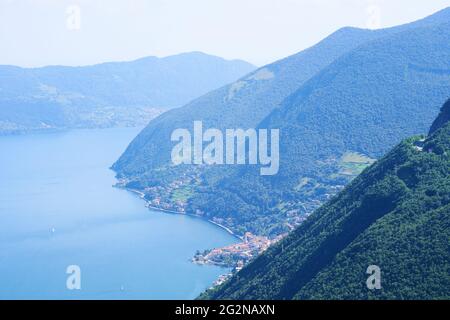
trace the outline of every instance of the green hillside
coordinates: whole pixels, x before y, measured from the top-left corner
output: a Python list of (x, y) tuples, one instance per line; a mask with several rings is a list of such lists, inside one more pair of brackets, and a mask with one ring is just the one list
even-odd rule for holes
[[(347, 186), (345, 190), (319, 209), (288, 237), (269, 249), (223, 285), (204, 294), (203, 299), (450, 299), (450, 124), (448, 117), (450, 102), (443, 107), (439, 120), (447, 114), (447, 122), (436, 120), (434, 133), (425, 140), (418, 137), (406, 139)], [(368, 290), (366, 283), (368, 276), (366, 269), (372, 265), (378, 266), (381, 271), (381, 290)]]
[[(313, 47), (298, 54), (259, 69), (235, 83), (212, 92), (183, 107), (166, 113), (151, 122), (130, 145), (113, 167), (126, 186), (143, 190), (147, 195), (147, 199), (161, 198), (171, 205), (171, 199), (165, 195), (170, 194), (180, 185), (190, 185), (194, 187), (184, 202), (173, 207), (191, 212), (225, 225), (241, 235), (246, 231), (273, 236), (290, 231), (323, 202), (340, 190), (377, 157), (382, 155), (400, 140), (410, 135), (425, 133), (448, 94), (447, 84), (450, 79), (450, 27), (445, 22), (450, 22), (450, 10), (448, 9), (417, 22), (389, 29), (374, 31), (344, 28)], [(259, 167), (209, 166), (171, 166), (170, 157), (172, 145), (170, 135), (175, 128), (192, 128), (193, 120), (203, 120), (204, 127), (229, 128), (280, 128), (280, 172), (274, 177), (259, 177)], [(347, 162), (348, 154), (360, 157), (356, 162)]]
[[(176, 128), (192, 127), (194, 120), (202, 120), (205, 128), (212, 127), (224, 129), (229, 128), (244, 128), (255, 127), (261, 121), (287, 97), (317, 73), (343, 54), (347, 53), (361, 44), (396, 31), (396, 29), (374, 31), (351, 28), (344, 28), (334, 33), (316, 45), (294, 55), (260, 68), (235, 82), (211, 92), (178, 109), (167, 112), (150, 122), (146, 128), (137, 136), (113, 167), (122, 176), (135, 177), (145, 173), (151, 175), (153, 179), (158, 179), (161, 175), (153, 171), (167, 166), (170, 162), (170, 154), (172, 146), (170, 142), (170, 135)], [(168, 176), (177, 176), (169, 172)], [(161, 177), (162, 182), (167, 177)]]
[[(338, 59), (309, 81), (287, 99), (263, 121), (259, 124), (259, 128), (274, 128), (280, 130), (280, 169), (277, 175), (270, 177), (260, 177), (258, 167), (250, 166), (215, 177), (214, 182), (208, 173), (204, 174), (204, 180), (213, 181), (212, 186), (195, 194), (190, 203), (191, 211), (203, 211), (210, 217), (222, 218), (238, 231), (244, 230), (271, 235), (287, 232), (297, 223), (296, 219), (312, 212), (319, 203), (327, 200), (349, 182), (355, 175), (345, 173), (358, 172), (363, 166), (353, 163), (351, 167), (342, 161), (347, 153), (358, 153), (370, 159), (378, 158), (404, 138), (417, 134), (426, 134), (443, 101), (448, 97), (448, 84), (450, 80), (450, 44), (447, 40), (450, 36), (450, 24), (413, 29), (365, 44)], [(284, 204), (284, 210), (279, 209), (280, 204)], [(305, 178), (309, 184), (304, 185)]]

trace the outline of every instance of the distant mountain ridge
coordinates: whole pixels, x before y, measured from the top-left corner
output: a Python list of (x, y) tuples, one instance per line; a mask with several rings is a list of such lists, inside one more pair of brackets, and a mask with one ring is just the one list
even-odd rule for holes
[(142, 124), (161, 111), (180, 106), (199, 96), (224, 85), (255, 69), (253, 65), (240, 60), (228, 60), (198, 52), (192, 52), (162, 58), (154, 57), (147, 57), (128, 62), (112, 62), (80, 67), (51, 66), (39, 68), (23, 68), (11, 66), (0, 66), (0, 130), (7, 129), (6, 124), (13, 128), (47, 127), (109, 126), (117, 122), (127, 125), (137, 121)]
[[(448, 112), (448, 101), (434, 127), (434, 131), (425, 139), (414, 137), (405, 140), (365, 171), (334, 198), (318, 210), (284, 240), (270, 248), (224, 284), (203, 294), (202, 299), (350, 299), (450, 299), (450, 289), (450, 117), (440, 117)], [(376, 289), (366, 286), (369, 275), (367, 271), (370, 266), (378, 267), (380, 274), (380, 286)]]

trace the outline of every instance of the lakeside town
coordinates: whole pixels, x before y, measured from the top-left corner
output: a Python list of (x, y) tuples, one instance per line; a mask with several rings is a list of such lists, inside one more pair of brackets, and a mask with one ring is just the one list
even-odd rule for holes
[(198, 251), (195, 255), (192, 260), (193, 263), (201, 265), (213, 265), (231, 268), (231, 272), (222, 275), (213, 283), (213, 287), (218, 286), (225, 282), (234, 274), (238, 272), (254, 258), (266, 250), (272, 245), (283, 239), (285, 235), (280, 235), (274, 239), (270, 239), (264, 236), (257, 236), (247, 232), (244, 236), (242, 242), (219, 248), (216, 248), (202, 252)]
[(282, 239), (286, 235), (281, 235), (273, 239), (270, 239), (264, 236), (256, 236), (249, 232), (244, 235), (242, 242), (219, 248), (210, 249), (203, 252), (197, 252), (192, 260), (194, 263), (202, 265), (207, 264), (225, 267), (230, 267), (238, 271), (251, 260), (258, 255), (266, 250), (272, 245)]
[[(233, 272), (237, 272), (251, 260), (275, 243), (281, 240), (287, 233), (273, 238), (257, 235), (247, 232), (242, 236), (238, 235), (228, 228), (222, 220), (218, 219), (207, 220), (220, 227), (241, 240), (240, 242), (225, 247), (209, 249), (202, 252), (197, 251), (192, 259), (193, 263), (201, 265), (214, 265), (228, 268), (232, 268)], [(146, 201), (146, 206), (153, 209), (176, 214), (187, 214), (186, 209), (188, 195), (184, 186), (194, 183), (198, 178), (194, 175), (184, 176), (184, 180), (177, 180), (166, 186), (147, 187), (142, 191), (137, 189), (131, 188), (130, 182), (123, 179), (119, 179), (116, 187), (124, 188), (139, 195), (139, 197)], [(202, 217), (202, 213), (198, 212), (191, 215), (197, 217)], [(302, 221), (296, 221), (296, 225)], [(173, 194), (176, 193), (175, 200)], [(222, 278), (221, 276), (218, 281)]]
[[(274, 236), (256, 235), (249, 232), (241, 233), (239, 227), (230, 220), (225, 220), (219, 217), (209, 218), (200, 210), (190, 213), (188, 207), (189, 200), (195, 192), (195, 188), (201, 185), (201, 166), (194, 166), (169, 183), (150, 186), (143, 186), (137, 181), (125, 179), (118, 179), (116, 187), (123, 188), (138, 194), (145, 201), (148, 208), (170, 213), (190, 215), (204, 219), (220, 227), (241, 240), (240, 242), (224, 247), (204, 250), (203, 252), (197, 251), (193, 257), (192, 262), (201, 265), (214, 265), (233, 269), (233, 273), (242, 269), (245, 265), (272, 245), (285, 237), (288, 233), (306, 220), (308, 216), (322, 204), (343, 189), (343, 185), (339, 184), (324, 185), (310, 178), (302, 178), (294, 190), (306, 194), (311, 198), (307, 201), (286, 201), (277, 205), (276, 209), (284, 216), (286, 231)], [(375, 160), (360, 154), (348, 152), (338, 159), (340, 171), (335, 174), (352, 179)], [(229, 275), (224, 275), (217, 280), (219, 283), (226, 280)]]
[[(324, 185), (309, 178), (302, 178), (295, 190), (309, 195), (316, 194), (308, 201), (287, 201), (277, 205), (277, 209), (285, 218), (284, 224), (288, 231), (271, 237), (260, 235), (256, 235), (250, 232), (240, 233), (238, 227), (231, 221), (215, 217), (211, 219), (207, 218), (204, 212), (198, 211), (190, 213), (188, 207), (188, 201), (195, 192), (195, 188), (201, 184), (201, 167), (193, 167), (188, 172), (184, 172), (170, 183), (150, 186), (142, 186), (139, 182), (125, 179), (118, 179), (116, 187), (123, 188), (137, 194), (145, 201), (148, 208), (170, 213), (189, 215), (202, 218), (220, 227), (241, 240), (238, 243), (223, 247), (197, 251), (191, 260), (194, 264), (203, 265), (213, 265), (231, 269), (231, 272), (222, 275), (214, 282), (213, 286), (220, 285), (241, 269), (257, 256), (282, 239), (292, 230), (298, 226), (323, 203), (343, 189), (343, 185), (339, 184), (331, 185)], [(340, 170), (337, 174), (351, 179), (374, 161), (362, 155), (354, 153), (347, 153), (340, 159)]]
[[(192, 213), (188, 212), (188, 201), (194, 192), (194, 188), (201, 183), (200, 172), (199, 168), (194, 168), (191, 172), (185, 173), (170, 183), (163, 185), (149, 186), (142, 186), (135, 181), (131, 181), (126, 179), (119, 179), (115, 186), (135, 193), (146, 202), (148, 208), (174, 214), (183, 214), (201, 218), (220, 227), (241, 240), (240, 242), (226, 247), (209, 249), (202, 252), (197, 251), (191, 261), (200, 265), (214, 265), (228, 268), (232, 268), (233, 272), (237, 272), (250, 261), (263, 252), (269, 247), (283, 238), (292, 230), (302, 223), (306, 218), (328, 198), (333, 194), (338, 192), (341, 186), (332, 186), (330, 194), (324, 194), (318, 199), (314, 199), (307, 202), (286, 202), (279, 205), (277, 209), (285, 216), (285, 225), (288, 231), (271, 237), (260, 235), (256, 235), (249, 232), (241, 233), (236, 231), (237, 227), (233, 222), (216, 217), (210, 219), (206, 218), (204, 213), (198, 210)], [(309, 181), (303, 181), (303, 187), (308, 187)], [(312, 190), (316, 187), (312, 185)]]

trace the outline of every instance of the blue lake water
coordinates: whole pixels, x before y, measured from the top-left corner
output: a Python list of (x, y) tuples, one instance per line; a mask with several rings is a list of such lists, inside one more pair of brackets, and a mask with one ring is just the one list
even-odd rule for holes
[[(133, 129), (70, 130), (66, 132), (0, 137), (0, 299), (172, 299), (193, 299), (208, 286), (221, 274), (229, 271), (223, 268), (193, 265), (190, 260), (196, 251), (235, 243), (236, 239), (218, 227), (205, 221), (187, 216), (167, 214), (148, 210), (141, 199), (132, 193), (112, 187), (115, 182), (114, 173), (108, 169), (126, 147), (139, 130)], [(66, 285), (68, 265), (78, 265), (81, 269), (81, 290), (67, 290)]]

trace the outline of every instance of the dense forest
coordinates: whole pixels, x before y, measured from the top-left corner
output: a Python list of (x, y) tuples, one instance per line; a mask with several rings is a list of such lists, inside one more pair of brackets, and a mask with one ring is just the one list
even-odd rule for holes
[[(280, 243), (270, 248), (222, 286), (205, 292), (201, 298), (208, 299), (450, 299), (450, 100), (444, 106), (439, 116), (433, 125), (431, 135), (426, 138), (414, 137), (405, 140), (365, 171), (334, 198), (308, 218), (303, 224)], [(381, 269), (381, 289), (369, 290), (366, 284), (367, 268), (373, 264)]]

